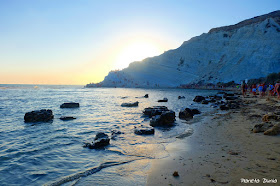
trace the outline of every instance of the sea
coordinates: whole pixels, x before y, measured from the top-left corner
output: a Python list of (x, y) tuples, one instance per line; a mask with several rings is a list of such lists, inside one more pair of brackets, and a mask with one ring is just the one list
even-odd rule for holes
[[(58, 85), (0, 85), (0, 185), (145, 185), (148, 172), (151, 167), (151, 160), (169, 157), (169, 153), (165, 147), (169, 144), (181, 139), (180, 136), (190, 136), (194, 131), (192, 125), (199, 125), (200, 118), (213, 109), (208, 105), (204, 105), (193, 102), (194, 96), (199, 95), (205, 96), (214, 94), (218, 91), (183, 89), (152, 89), (130, 88), (86, 88), (82, 86)], [(176, 120), (173, 127), (155, 128), (155, 135), (138, 135), (134, 133), (135, 127), (144, 126), (149, 126), (150, 118), (144, 117), (142, 113), (144, 109), (153, 106), (165, 106), (176, 112)], [(83, 148), (83, 143), (92, 141), (98, 132), (104, 132), (110, 136), (113, 130), (122, 132), (110, 141), (110, 145), (104, 148), (98, 149)], [(54, 116), (53, 122), (24, 123), (24, 113), (41, 109), (52, 109)], [(182, 120), (178, 118), (179, 111), (187, 107), (199, 109), (202, 113), (194, 118), (193, 122)], [(66, 102), (78, 102), (81, 107), (70, 109), (59, 107)], [(139, 101), (139, 107), (121, 107), (121, 103)], [(63, 121), (58, 118), (62, 116), (72, 116), (78, 118), (70, 121)], [(169, 101), (160, 103), (156, 101), (167, 97)], [(185, 99), (178, 99), (178, 96), (185, 96)], [(149, 94), (149, 98), (143, 98), (145, 94)]]

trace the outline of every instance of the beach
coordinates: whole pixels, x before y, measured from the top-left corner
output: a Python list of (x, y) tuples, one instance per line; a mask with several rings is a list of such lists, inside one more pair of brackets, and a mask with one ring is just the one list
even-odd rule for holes
[[(280, 108), (280, 102), (275, 98), (258, 98), (250, 96), (241, 99), (241, 108), (211, 114), (199, 123), (191, 124), (194, 129), (193, 135), (182, 139), (178, 139), (175, 143), (169, 144), (166, 148), (170, 155), (168, 158), (152, 160), (152, 166), (148, 174), (147, 185), (241, 185), (248, 183), (263, 185), (269, 184), (274, 185), (279, 184), (280, 178), (280, 163), (279, 159), (280, 155), (280, 136), (268, 136), (261, 133), (254, 133), (250, 130), (257, 124), (261, 124), (263, 115), (270, 113), (277, 113)], [(273, 125), (278, 122), (270, 120)], [(177, 171), (178, 175), (173, 173)]]

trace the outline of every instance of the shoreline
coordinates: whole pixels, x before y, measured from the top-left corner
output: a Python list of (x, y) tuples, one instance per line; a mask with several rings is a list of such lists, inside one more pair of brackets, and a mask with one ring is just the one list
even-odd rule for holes
[[(252, 133), (251, 130), (256, 124), (262, 123), (262, 116), (275, 110), (280, 109), (280, 102), (275, 98), (254, 98), (251, 96), (240, 100), (245, 104), (239, 109), (234, 109), (226, 112), (222, 111), (214, 115), (211, 115), (206, 119), (199, 123), (192, 125), (194, 129), (193, 135), (183, 139), (178, 139), (173, 143), (167, 146), (166, 149), (170, 154), (168, 158), (156, 160), (152, 160), (152, 165), (149, 172), (146, 185), (208, 185), (212, 184), (217, 185), (242, 185), (241, 181), (245, 182), (251, 179), (259, 179), (259, 184), (263, 184), (263, 179), (267, 179), (271, 184), (276, 178), (279, 184), (280, 180), (280, 163), (279, 159), (280, 151), (280, 136), (267, 136), (262, 133)], [(173, 174), (176, 170), (180, 176), (174, 178)]]

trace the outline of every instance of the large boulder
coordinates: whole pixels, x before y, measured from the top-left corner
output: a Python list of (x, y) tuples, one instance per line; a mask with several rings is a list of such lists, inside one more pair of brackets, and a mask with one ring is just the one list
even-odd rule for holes
[(200, 96), (196, 96), (193, 101), (196, 102), (200, 102), (206, 99), (204, 98), (206, 97)]
[(175, 120), (175, 112), (170, 110), (171, 111), (165, 111), (161, 113), (163, 114), (159, 115), (153, 116), (151, 120), (150, 121), (150, 125), (154, 127), (157, 126), (169, 126), (173, 125), (173, 124)]
[(130, 103), (122, 103), (121, 106), (124, 107), (137, 107), (139, 103), (137, 100), (136, 102)]
[(41, 109), (43, 110), (38, 110), (30, 112), (27, 112), (24, 117), (25, 122), (47, 122), (53, 120), (54, 117), (53, 114), (52, 110), (51, 110)]
[(60, 105), (60, 108), (78, 108), (79, 107), (79, 103), (71, 102), (67, 102), (69, 103), (62, 103), (64, 104)]
[(140, 135), (147, 135), (154, 134), (154, 132), (155, 132), (153, 127), (150, 127), (146, 126), (148, 127), (140, 126), (142, 127), (135, 128), (134, 133)]
[(152, 107), (149, 107), (144, 109), (143, 114), (143, 115), (151, 117), (156, 115), (160, 115), (163, 113), (161, 112), (168, 111), (169, 111), (167, 107), (165, 106), (156, 106)]
[(89, 143), (88, 142), (84, 144), (84, 147), (87, 147), (91, 149), (101, 148), (106, 146), (110, 144), (110, 140), (108, 135), (104, 133), (98, 133), (95, 138), (93, 142)]
[(145, 94), (144, 98), (148, 98), (150, 96), (147, 94)]
[(180, 111), (179, 114), (179, 118), (182, 119), (192, 119), (194, 115), (191, 109), (187, 108), (183, 111)]

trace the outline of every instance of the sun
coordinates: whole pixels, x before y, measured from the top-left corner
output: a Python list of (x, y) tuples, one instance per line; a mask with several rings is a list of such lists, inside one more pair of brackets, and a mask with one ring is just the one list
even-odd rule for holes
[(129, 66), (130, 63), (136, 61), (140, 61), (148, 57), (152, 57), (158, 55), (162, 53), (161, 47), (157, 43), (150, 41), (145, 40), (141, 41), (137, 40), (139, 41), (133, 41), (129, 42), (122, 46), (117, 56), (115, 63), (114, 69), (116, 69), (120, 70)]

